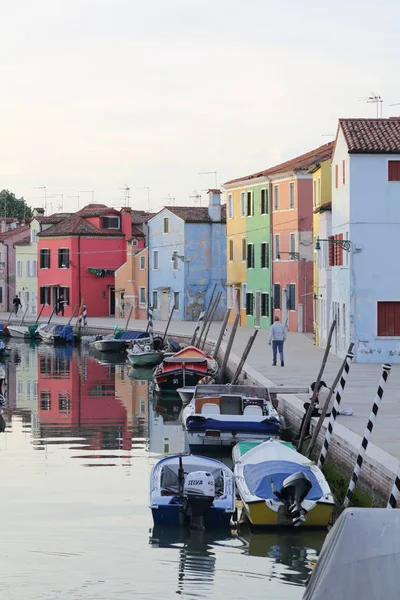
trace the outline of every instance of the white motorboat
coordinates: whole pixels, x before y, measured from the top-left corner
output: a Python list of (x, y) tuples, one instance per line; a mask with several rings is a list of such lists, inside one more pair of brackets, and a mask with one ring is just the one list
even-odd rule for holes
[(150, 344), (144, 344), (136, 342), (131, 348), (128, 348), (127, 353), (128, 360), (133, 366), (142, 367), (149, 367), (157, 365), (163, 360), (163, 355), (160, 351), (154, 350)]
[(208, 446), (229, 447), (242, 440), (265, 440), (271, 437), (279, 437), (283, 424), (270, 399), (268, 389), (263, 387), (250, 386), (222, 385), (197, 385), (191, 402), (183, 409), (182, 419), (187, 432), (188, 441), (191, 449), (203, 449)]
[(28, 326), (20, 325), (19, 326), (15, 325), (7, 325), (7, 329), (9, 333), (10, 337), (17, 339), (30, 339), (31, 337)]

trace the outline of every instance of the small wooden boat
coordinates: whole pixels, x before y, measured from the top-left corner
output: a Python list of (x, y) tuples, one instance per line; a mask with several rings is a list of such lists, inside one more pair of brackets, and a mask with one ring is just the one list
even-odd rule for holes
[(11, 324), (7, 326), (8, 334), (9, 332), (10, 337), (17, 339), (31, 339), (31, 335), (29, 331), (29, 327), (28, 326), (20, 325), (19, 326)]
[(277, 440), (268, 440), (247, 450), (244, 446), (233, 451), (235, 483), (246, 514), (253, 526), (327, 527), (334, 507), (334, 499), (328, 484), (321, 470), (311, 461), (288, 446)]
[(163, 357), (162, 353), (156, 350), (149, 344), (143, 344), (139, 342), (135, 342), (131, 348), (128, 348), (127, 353), (128, 360), (133, 366), (142, 367), (149, 367), (158, 365), (162, 361)]
[(242, 440), (265, 440), (271, 437), (279, 438), (282, 425), (281, 420), (270, 399), (268, 389), (264, 387), (232, 385), (198, 385), (195, 389), (194, 396), (188, 405), (183, 409), (182, 420), (186, 429), (191, 450), (208, 447), (229, 447)]
[(43, 324), (38, 327), (36, 331), (41, 341), (52, 344), (66, 344), (73, 343), (74, 337), (73, 329), (71, 325), (59, 325)]
[(198, 381), (206, 376), (210, 376), (215, 377), (218, 372), (218, 364), (214, 359), (197, 348), (192, 346), (188, 346), (170, 357), (166, 357), (161, 364), (154, 370), (154, 379), (156, 390), (160, 392), (167, 391), (175, 391), (181, 387), (197, 385)]
[(148, 333), (141, 331), (128, 331), (123, 333), (116, 337), (112, 336), (114, 335), (98, 336), (96, 337), (98, 338), (89, 344), (89, 348), (94, 349), (100, 352), (114, 353), (125, 352), (134, 340), (141, 340), (142, 343), (150, 343), (150, 338)]
[(232, 471), (222, 463), (214, 459), (194, 455), (180, 454), (161, 459), (152, 469), (150, 477), (150, 505), (155, 525), (184, 526), (186, 525), (196, 529), (224, 527), (229, 527), (231, 517), (235, 509), (235, 489)]

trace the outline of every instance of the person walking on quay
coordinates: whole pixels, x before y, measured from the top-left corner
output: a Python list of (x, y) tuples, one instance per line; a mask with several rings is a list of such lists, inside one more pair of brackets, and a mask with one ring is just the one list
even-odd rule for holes
[(276, 366), (277, 362), (277, 352), (279, 349), (280, 358), (282, 368), (284, 365), (284, 354), (283, 350), (286, 337), (286, 329), (280, 321), (279, 317), (275, 316), (274, 320), (274, 324), (270, 327), (269, 334), (269, 345), (272, 345), (273, 359), (273, 366)]
[(16, 295), (15, 296), (13, 300), (13, 306), (15, 315), (17, 316), (19, 308), (21, 307), (22, 309), (22, 306), (20, 298)]
[(61, 311), (61, 316), (64, 316), (64, 311), (65, 301), (63, 296), (62, 294), (58, 297), (57, 304), (57, 314), (58, 316)]

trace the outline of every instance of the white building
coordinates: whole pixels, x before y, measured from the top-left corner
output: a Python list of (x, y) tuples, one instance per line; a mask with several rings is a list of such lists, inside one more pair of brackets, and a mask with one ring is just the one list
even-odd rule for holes
[[(327, 244), (330, 249), (330, 263), (332, 267), (332, 299), (331, 316), (337, 320), (337, 331), (332, 350), (343, 357), (350, 342), (354, 342), (355, 360), (359, 362), (380, 363), (385, 362), (400, 363), (400, 278), (397, 270), (400, 236), (400, 118), (386, 119), (340, 119), (332, 162), (332, 234), (335, 240)], [(340, 247), (347, 239), (350, 243), (350, 252)]]

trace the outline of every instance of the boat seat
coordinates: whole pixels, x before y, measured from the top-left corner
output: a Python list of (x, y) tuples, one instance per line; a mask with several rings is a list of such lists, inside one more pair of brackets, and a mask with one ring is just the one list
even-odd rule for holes
[(246, 416), (262, 416), (263, 414), (262, 408), (259, 406), (253, 405), (249, 405), (244, 408), (243, 415)]
[(201, 414), (220, 414), (220, 408), (217, 404), (213, 403), (206, 403), (202, 405)]

